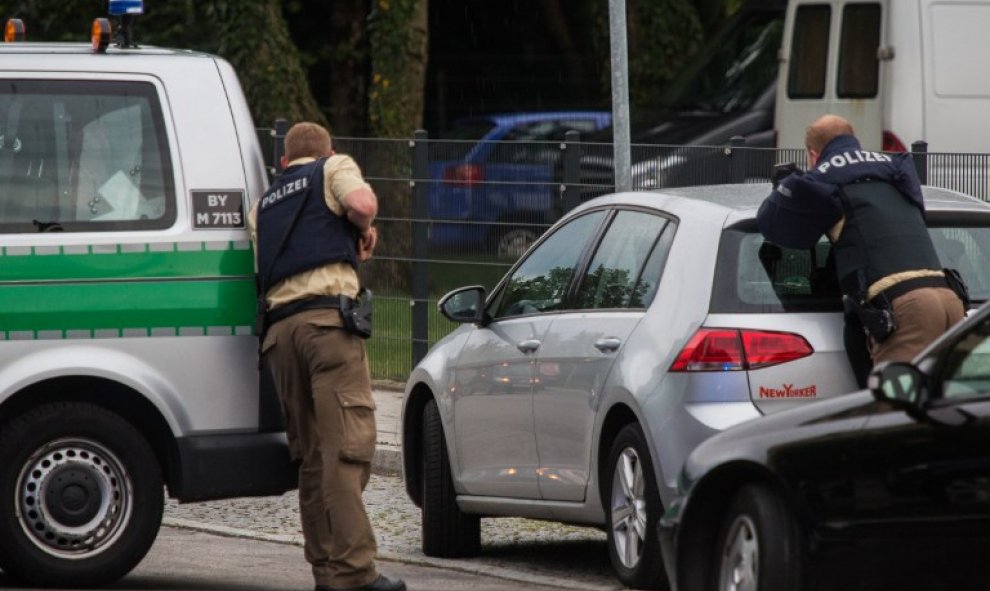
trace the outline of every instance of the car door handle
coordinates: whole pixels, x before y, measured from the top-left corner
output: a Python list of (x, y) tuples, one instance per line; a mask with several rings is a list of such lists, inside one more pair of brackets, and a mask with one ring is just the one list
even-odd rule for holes
[(621, 344), (621, 339), (614, 337), (604, 337), (606, 338), (601, 338), (595, 341), (594, 346), (602, 352), (613, 352), (617, 350)]
[(541, 345), (541, 341), (534, 339), (527, 339), (517, 343), (517, 347), (522, 353), (527, 354), (535, 352)]

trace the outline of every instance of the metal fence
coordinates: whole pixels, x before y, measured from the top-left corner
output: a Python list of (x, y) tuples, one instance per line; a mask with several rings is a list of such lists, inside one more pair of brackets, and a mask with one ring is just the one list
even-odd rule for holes
[[(567, 211), (586, 200), (614, 191), (611, 144), (582, 143), (573, 131), (559, 142), (478, 142), (429, 139), (424, 131), (409, 139), (334, 138), (335, 151), (354, 156), (379, 198), (379, 244), (374, 258), (361, 267), (362, 282), (374, 291), (374, 335), (367, 345), (373, 378), (402, 381), (431, 345), (456, 327), (436, 312), (436, 301), (449, 290), (466, 285), (483, 285), (490, 290), (531, 243)], [(653, 189), (704, 184), (769, 182), (776, 163), (807, 161), (804, 151), (744, 147), (741, 143), (720, 147), (649, 145), (632, 145), (633, 189)], [(919, 175), (926, 184), (960, 191), (990, 201), (987, 173), (990, 168), (990, 154), (956, 154), (928, 153), (921, 141), (912, 146)], [(259, 129), (270, 162), (277, 162), (283, 130)]]

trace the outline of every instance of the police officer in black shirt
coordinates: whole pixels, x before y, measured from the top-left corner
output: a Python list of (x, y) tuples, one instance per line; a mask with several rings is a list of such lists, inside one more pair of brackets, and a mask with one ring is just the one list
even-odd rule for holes
[[(823, 115), (805, 130), (810, 171), (795, 171), (779, 181), (761, 206), (756, 219), (764, 238), (781, 246), (803, 249), (812, 248), (824, 233), (832, 243), (834, 262), (847, 313), (856, 317), (866, 331), (868, 348), (873, 365), (883, 361), (908, 361), (965, 315), (965, 288), (956, 272), (942, 269), (926, 226), (922, 190), (912, 162), (908, 154), (888, 154), (863, 150), (849, 122), (838, 115)], [(862, 386), (866, 372), (851, 355), (854, 367)], [(847, 332), (847, 348), (853, 348)]]

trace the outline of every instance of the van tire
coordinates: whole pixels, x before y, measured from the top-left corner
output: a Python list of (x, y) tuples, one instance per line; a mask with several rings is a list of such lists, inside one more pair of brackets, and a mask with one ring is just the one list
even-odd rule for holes
[(164, 503), (163, 481), (158, 461), (142, 434), (120, 416), (96, 405), (76, 402), (59, 402), (41, 405), (0, 426), (0, 507), (18, 510), (0, 511), (0, 568), (13, 579), (31, 585), (73, 588), (99, 586), (114, 582), (132, 570), (148, 552), (160, 529)]
[(608, 458), (603, 501), (607, 524), (607, 543), (610, 561), (621, 582), (627, 586), (639, 589), (667, 589), (669, 585), (660, 556), (657, 522), (662, 512), (662, 506), (646, 440), (639, 423), (630, 423), (621, 429), (612, 444)]
[(444, 557), (471, 557), (480, 553), (480, 516), (462, 513), (456, 502), (456, 494), (453, 487), (446, 441), (436, 401), (431, 399), (426, 405), (423, 416), (423, 439), (422, 550), (427, 556)]

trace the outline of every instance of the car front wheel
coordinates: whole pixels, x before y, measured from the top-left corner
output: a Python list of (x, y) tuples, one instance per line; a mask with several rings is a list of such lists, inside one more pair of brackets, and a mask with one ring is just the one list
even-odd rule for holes
[(624, 427), (614, 441), (609, 456), (606, 489), (607, 540), (611, 562), (619, 578), (625, 585), (639, 589), (660, 589), (668, 587), (662, 564), (656, 527), (661, 511), (661, 502), (645, 438), (639, 425), (634, 423)]
[(422, 550), (427, 556), (446, 557), (467, 557), (477, 555), (480, 551), (480, 516), (462, 513), (457, 504), (451, 476), (448, 454), (439, 411), (435, 400), (430, 400), (425, 407), (423, 416), (422, 527)]
[(0, 567), (14, 579), (44, 586), (87, 587), (111, 583), (129, 572), (148, 552), (160, 527), (164, 502), (163, 483), (158, 462), (146, 441), (134, 427), (119, 416), (99, 407), (81, 403), (52, 403), (35, 408), (0, 427), (0, 525)]
[(715, 574), (717, 591), (788, 591), (800, 589), (800, 561), (793, 521), (779, 496), (766, 486), (753, 484), (743, 487), (735, 497), (727, 514), (718, 540), (716, 562), (718, 566)]

